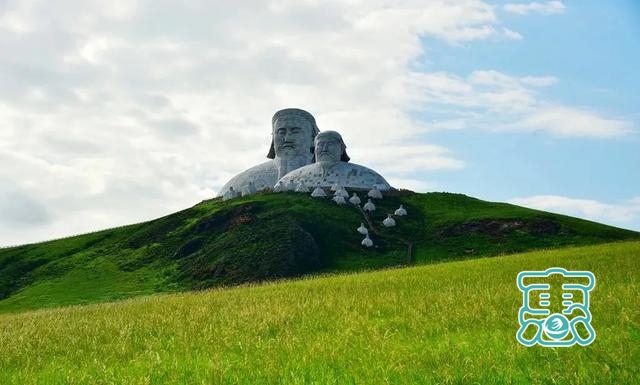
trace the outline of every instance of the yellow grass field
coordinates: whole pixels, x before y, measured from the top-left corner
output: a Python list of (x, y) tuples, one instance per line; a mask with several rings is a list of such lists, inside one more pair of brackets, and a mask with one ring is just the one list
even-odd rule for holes
[[(111, 303), (0, 315), (0, 384), (405, 384), (409, 383), (480, 384), (640, 384), (640, 241), (578, 248), (572, 248), (354, 274), (337, 275), (184, 294), (158, 295)], [(590, 302), (597, 339), (589, 346), (564, 348), (523, 347), (516, 340), (518, 310), (523, 299), (516, 285), (516, 275), (523, 270), (542, 270), (556, 266), (593, 272), (598, 280)]]

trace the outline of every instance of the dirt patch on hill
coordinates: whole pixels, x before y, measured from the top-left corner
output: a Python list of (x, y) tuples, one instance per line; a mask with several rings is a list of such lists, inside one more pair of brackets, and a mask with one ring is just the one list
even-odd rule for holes
[(500, 238), (514, 232), (519, 231), (535, 235), (555, 235), (561, 233), (561, 225), (554, 221), (549, 219), (537, 219), (528, 221), (513, 219), (487, 219), (485, 220), (473, 221), (455, 225), (443, 229), (437, 234), (444, 237), (453, 237), (468, 234), (478, 234), (487, 235), (496, 238)]
[(242, 205), (244, 206), (235, 207), (231, 209), (221, 211), (216, 213), (210, 217), (198, 223), (195, 229), (197, 233), (201, 233), (205, 232), (210, 233), (213, 231), (225, 231), (232, 230), (243, 224), (249, 223), (255, 218), (255, 214), (258, 210), (258, 207), (254, 205)]

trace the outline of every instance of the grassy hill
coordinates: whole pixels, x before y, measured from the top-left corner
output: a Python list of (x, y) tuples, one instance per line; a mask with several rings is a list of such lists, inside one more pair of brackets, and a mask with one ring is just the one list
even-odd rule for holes
[[(584, 245), (640, 238), (638, 233), (578, 219), (501, 203), (486, 202), (459, 194), (437, 193), (419, 194), (401, 191), (377, 201), (378, 209), (368, 217), (355, 207), (336, 206), (328, 200), (315, 200), (304, 194), (260, 194), (224, 202), (218, 199), (205, 201), (189, 209), (148, 222), (43, 243), (0, 249), (0, 312), (106, 301), (159, 292), (199, 289), (315, 273), (354, 271), (400, 265), (484, 257), (536, 249)], [(384, 228), (380, 222), (391, 212), (403, 203), (410, 215), (398, 219), (396, 228)], [(375, 247), (367, 249), (360, 245), (362, 236), (355, 231), (362, 221), (371, 229)]]
[[(183, 294), (156, 295), (112, 303), (0, 315), (0, 384), (188, 384), (205, 383), (228, 384), (403, 384), (407, 383), (442, 384), (637, 384), (640, 374), (640, 241), (535, 252), (517, 255), (452, 262), (358, 274), (347, 274)], [(593, 272), (597, 280), (590, 307), (597, 336), (592, 345), (563, 348), (523, 347), (516, 340), (518, 310), (523, 298), (516, 285), (516, 275), (523, 270), (542, 270), (554, 266)], [(446, 195), (427, 195), (423, 199), (446, 200)], [(473, 205), (470, 198), (450, 197)], [(511, 211), (518, 208), (495, 205)]]

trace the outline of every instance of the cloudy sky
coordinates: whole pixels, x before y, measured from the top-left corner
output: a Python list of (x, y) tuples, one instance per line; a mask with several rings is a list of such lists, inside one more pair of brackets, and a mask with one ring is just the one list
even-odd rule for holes
[(133, 1), (77, 1), (0, 0), (0, 246), (44, 240), (152, 219), (188, 207), (210, 197), (235, 173), (267, 159), (271, 116), (279, 108), (300, 107), (313, 113), (321, 130), (338, 130), (343, 134), (353, 162), (375, 168), (394, 185), (422, 192), (447, 191), (572, 215), (640, 231), (640, 6), (634, 1), (496, 1), (361, 0)]

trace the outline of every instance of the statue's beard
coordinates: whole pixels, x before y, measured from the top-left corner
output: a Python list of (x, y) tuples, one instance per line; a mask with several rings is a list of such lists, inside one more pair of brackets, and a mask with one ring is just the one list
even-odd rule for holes
[(284, 176), (288, 173), (294, 170), (309, 164), (312, 163), (312, 154), (287, 154), (286, 153), (277, 155), (274, 159), (278, 173), (278, 180)]
[(332, 153), (328, 152), (323, 152), (319, 154), (318, 155), (316, 161), (319, 162), (336, 163), (337, 161), (336, 157)]
[(284, 146), (279, 149), (279, 156), (289, 156), (296, 155), (296, 154), (298, 151), (296, 147), (292, 145), (282, 145)]

